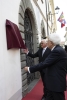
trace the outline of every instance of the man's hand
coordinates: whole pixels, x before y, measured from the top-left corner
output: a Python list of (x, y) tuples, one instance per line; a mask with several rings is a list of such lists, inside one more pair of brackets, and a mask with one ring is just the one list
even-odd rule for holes
[(28, 67), (27, 66), (24, 68), (26, 72), (27, 70), (28, 72)]
[(29, 52), (28, 49), (23, 49), (23, 52), (27, 54)]

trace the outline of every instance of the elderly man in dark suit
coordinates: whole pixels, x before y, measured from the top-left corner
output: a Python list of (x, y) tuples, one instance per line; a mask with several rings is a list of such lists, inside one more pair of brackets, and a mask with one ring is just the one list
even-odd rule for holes
[[(50, 54), (51, 50), (48, 48), (47, 47), (47, 38), (43, 39), (42, 39), (40, 44), (40, 48), (39, 49), (36, 53), (32, 54), (28, 51), (28, 49), (23, 50), (25, 54), (26, 52), (27, 56), (29, 56), (33, 58), (34, 58), (38, 57), (39, 59), (39, 63), (44, 61), (49, 54)], [(44, 77), (45, 79), (45, 68), (44, 70), (40, 70), (40, 74), (42, 79), (44, 89), (43, 90), (44, 93), (41, 100), (44, 100), (47, 94), (47, 91), (45, 82)]]
[(65, 97), (64, 92), (66, 89), (66, 66), (67, 56), (65, 51), (60, 45), (59, 47), (60, 42), (60, 38), (58, 34), (54, 33), (52, 34), (50, 34), (48, 38), (48, 46), (51, 50), (51, 52), (49, 56), (45, 59), (45, 61), (33, 66), (29, 67), (25, 67), (25, 70), (30, 72), (31, 73), (42, 70), (46, 68), (47, 68), (46, 72), (46, 76), (45, 74), (46, 78), (46, 86), (48, 90), (48, 91), (47, 95), (46, 100), (65, 100)]

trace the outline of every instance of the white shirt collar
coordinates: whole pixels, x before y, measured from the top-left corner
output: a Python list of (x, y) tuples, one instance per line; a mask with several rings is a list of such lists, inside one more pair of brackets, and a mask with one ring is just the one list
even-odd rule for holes
[(45, 50), (48, 48), (46, 47), (44, 48), (42, 49)]
[(50, 50), (52, 51), (56, 46), (55, 46)]

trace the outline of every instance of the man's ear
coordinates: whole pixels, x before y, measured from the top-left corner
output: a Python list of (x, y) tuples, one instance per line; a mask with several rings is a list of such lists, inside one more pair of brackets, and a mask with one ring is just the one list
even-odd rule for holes
[(51, 44), (54, 45), (54, 44), (51, 40)]

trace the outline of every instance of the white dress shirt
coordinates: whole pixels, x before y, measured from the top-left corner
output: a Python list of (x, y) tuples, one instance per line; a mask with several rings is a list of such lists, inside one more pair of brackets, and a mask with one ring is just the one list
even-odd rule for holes
[(55, 47), (55, 46), (50, 50), (52, 51)]

